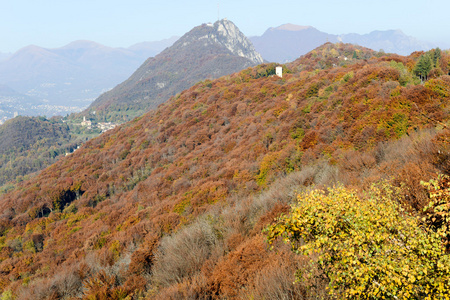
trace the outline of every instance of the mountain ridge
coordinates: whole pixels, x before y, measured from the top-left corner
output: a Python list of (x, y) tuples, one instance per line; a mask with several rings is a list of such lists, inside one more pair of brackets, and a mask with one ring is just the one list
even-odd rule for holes
[(302, 26), (288, 23), (276, 27), (272, 27), (267, 30), (260, 36), (254, 36), (250, 38), (259, 52), (269, 61), (283, 63), (294, 60), (326, 42), (337, 42), (350, 43), (366, 47), (375, 50), (382, 50), (389, 53), (395, 53), (403, 55), (408, 55), (413, 52), (418, 51), (427, 51), (435, 47), (432, 43), (423, 42), (405, 34), (400, 30), (376, 30), (366, 34), (348, 33), (350, 34), (330, 34), (321, 31), (311, 26)]
[(436, 47), (431, 43), (423, 42), (413, 37), (405, 35), (402, 30), (396, 29), (398, 30), (373, 31), (367, 34), (361, 35), (348, 34), (339, 36), (345, 43), (355, 43), (374, 49), (382, 49), (386, 52), (396, 53), (404, 55), (408, 55), (416, 51), (427, 51)]
[(294, 60), (326, 42), (336, 42), (338, 41), (336, 37), (320, 31), (313, 27), (309, 26), (301, 30), (288, 30), (280, 29), (283, 25), (280, 27), (269, 29), (260, 37), (251, 37), (251, 40), (257, 49), (267, 61), (282, 63)]

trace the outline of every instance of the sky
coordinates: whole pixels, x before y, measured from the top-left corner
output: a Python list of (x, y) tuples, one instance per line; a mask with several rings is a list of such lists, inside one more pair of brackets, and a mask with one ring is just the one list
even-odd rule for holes
[(406, 34), (423, 41), (436, 43), (447, 50), (450, 46), (450, 19), (448, 15), (450, 8), (450, 0), (378, 0), (374, 1), (326, 0), (284, 0), (280, 1), (232, 0), (98, 0), (0, 0), (0, 52), (12, 53), (27, 45), (35, 45), (47, 48), (57, 48), (77, 40), (90, 40), (111, 47), (128, 47), (139, 42), (150, 41), (157, 41), (175, 36), (181, 36), (195, 26), (225, 18), (235, 23), (246, 36), (260, 36), (270, 27), (276, 27), (287, 23), (312, 26), (321, 31), (332, 34), (360, 33), (365, 34), (375, 30), (400, 29)]

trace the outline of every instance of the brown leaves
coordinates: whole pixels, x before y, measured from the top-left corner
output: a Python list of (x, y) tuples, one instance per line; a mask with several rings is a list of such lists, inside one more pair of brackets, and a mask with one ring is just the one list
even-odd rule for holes
[[(338, 181), (363, 186), (383, 176), (398, 176), (397, 184), (404, 183), (409, 193), (408, 203), (416, 208), (423, 204), (416, 182), (437, 169), (449, 173), (448, 134), (439, 134), (428, 151), (413, 150), (412, 141), (396, 144), (392, 140), (433, 125), (429, 118), (447, 122), (445, 98), (437, 97), (434, 90), (442, 86), (402, 85), (398, 70), (390, 66), (390, 59), (376, 59), (372, 51), (348, 45), (328, 45), (290, 65), (294, 72), (281, 79), (269, 76), (271, 65), (265, 65), (207, 83), (200, 83), (140, 118), (116, 128), (89, 142), (81, 149), (42, 172), (31, 180), (21, 183), (19, 189), (1, 197), (2, 229), (8, 242), (20, 237), (26, 242), (26, 226), (32, 229), (36, 253), (29, 255), (47, 265), (50, 273), (61, 269), (61, 262), (73, 263), (84, 255), (96, 253), (106, 265), (113, 265), (127, 254), (127, 247), (132, 244), (137, 246), (125, 271), (137, 281), (135, 286), (131, 280), (114, 285), (111, 277), (98, 273), (86, 275), (92, 280), (87, 288), (103, 290), (103, 296), (121, 287), (128, 291), (143, 288), (142, 276), (149, 273), (154, 260), (155, 246), (160, 237), (175, 232), (210, 209), (211, 205), (226, 206), (230, 195), (249, 195), (261, 190), (288, 173), (304, 170), (305, 179), (297, 184), (306, 185)], [(217, 262), (205, 262), (202, 271), (179, 284), (180, 294), (174, 292), (170, 295), (188, 295), (190, 282), (199, 285), (194, 289), (198, 296), (211, 286), (212, 293), (232, 297), (242, 288), (254, 285), (255, 275), (268, 260), (264, 246), (258, 238), (249, 238), (244, 231), (230, 235), (228, 242), (230, 252)], [(53, 201), (68, 191), (76, 193), (76, 186), (82, 190), (75, 198), (59, 203), (62, 213), (43, 211), (44, 204), (53, 209)], [(286, 208), (282, 204), (253, 222), (252, 227), (257, 231)], [(5, 246), (0, 254), (5, 266), (13, 261), (13, 249)], [(21, 271), (30, 272), (34, 277), (47, 276), (24, 264)], [(48, 227), (42, 233), (33, 218), (49, 221)], [(322, 171), (321, 176), (309, 174), (307, 165)], [(413, 59), (393, 56), (392, 60), (408, 63)], [(382, 141), (392, 146), (388, 149), (381, 147), (373, 151)], [(357, 58), (351, 63), (344, 63), (352, 56), (355, 51)], [(0, 281), (7, 282), (7, 274), (0, 273)], [(427, 144), (431, 136), (417, 138)], [(85, 216), (76, 222), (76, 216)], [(147, 236), (156, 237), (151, 242)], [(261, 277), (259, 285), (266, 281)]]

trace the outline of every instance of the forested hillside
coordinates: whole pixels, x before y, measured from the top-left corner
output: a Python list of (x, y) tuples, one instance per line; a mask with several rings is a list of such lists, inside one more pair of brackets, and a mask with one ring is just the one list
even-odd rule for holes
[[(450, 276), (446, 238), (448, 225), (448, 180), (442, 176), (450, 173), (449, 117), (450, 53), (437, 49), (408, 56), (388, 55), (352, 45), (327, 43), (284, 67), (283, 78), (274, 76), (276, 64), (262, 64), (219, 79), (200, 82), (146, 114), (89, 141), (73, 154), (58, 161), (32, 179), (20, 183), (16, 189), (0, 197), (0, 286), (4, 297), (20, 299), (319, 299), (353, 298), (367, 290), (371, 295), (405, 299), (438, 298), (449, 295)], [(351, 221), (339, 219), (325, 228), (314, 227), (323, 213), (328, 221), (336, 211), (335, 200), (355, 209), (346, 211)], [(324, 207), (315, 214), (304, 194), (311, 190), (320, 190), (337, 185), (343, 188), (313, 194)], [(390, 269), (388, 263), (369, 268), (367, 261), (388, 262), (385, 256), (393, 253), (402, 266)], [(361, 241), (359, 260), (346, 261), (354, 241)], [(380, 217), (359, 199), (374, 199), (380, 203)], [(379, 237), (380, 245), (374, 251), (362, 237)], [(313, 242), (310, 248), (300, 247), (301, 233)], [(374, 226), (368, 227), (366, 219), (356, 219), (360, 216), (376, 215)], [(423, 262), (428, 274), (416, 274), (416, 266)], [(289, 208), (304, 205), (304, 216)], [(404, 236), (418, 242), (413, 245), (403, 241)], [(295, 227), (306, 219), (311, 226)], [(275, 238), (280, 235), (294, 246)], [(369, 277), (354, 277), (366, 271)], [(365, 233), (365, 227), (374, 229)]]
[(54, 120), (48, 120), (42, 117), (24, 117), (20, 116), (8, 121), (0, 127), (0, 187), (10, 180), (22, 180), (23, 176), (42, 169), (55, 162), (58, 156), (73, 152), (81, 142), (76, 140), (76, 137), (71, 134), (68, 126), (59, 121)]

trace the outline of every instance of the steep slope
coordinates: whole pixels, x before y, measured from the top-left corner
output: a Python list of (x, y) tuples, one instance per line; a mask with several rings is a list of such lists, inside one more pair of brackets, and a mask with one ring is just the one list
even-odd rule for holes
[(204, 24), (193, 29), (168, 48), (154, 58), (150, 58), (128, 79), (110, 91), (103, 94), (90, 105), (88, 112), (94, 112), (100, 120), (113, 120), (126, 121), (151, 109), (164, 102), (170, 97), (199, 81), (208, 78), (215, 78), (232, 73), (263, 62), (262, 58), (254, 49), (252, 45), (233, 23), (227, 20), (222, 20), (212, 24)]
[(403, 55), (408, 55), (415, 51), (427, 51), (434, 47), (431, 43), (422, 42), (412, 37), (405, 35), (401, 30), (374, 31), (364, 35), (352, 33), (348, 34), (335, 35), (322, 32), (310, 26), (302, 26), (291, 24), (285, 24), (275, 28), (270, 28), (261, 36), (250, 37), (256, 49), (267, 61), (283, 63), (291, 61), (321, 45), (326, 42), (339, 42), (350, 43), (376, 50), (382, 49), (388, 53), (395, 53)]
[(77, 146), (77, 141), (74, 140), (69, 131), (67, 125), (48, 120), (42, 117), (38, 118), (24, 117), (20, 116), (8, 121), (0, 127), (0, 186), (19, 177), (40, 170), (57, 161), (59, 155), (72, 152)]
[[(33, 299), (83, 297), (114, 299), (144, 297), (149, 299), (210, 298), (268, 298), (281, 282), (287, 286), (277, 288), (300, 297), (327, 295), (320, 271), (307, 282), (292, 286), (294, 270), (300, 267), (307, 270), (311, 257), (294, 258), (279, 244), (273, 253), (267, 250), (261, 230), (282, 212), (286, 212), (294, 191), (308, 185), (337, 183), (365, 186), (381, 178), (394, 177), (405, 190), (405, 199), (419, 212), (426, 203), (419, 201), (423, 191), (417, 187), (419, 180), (428, 180), (438, 171), (450, 173), (448, 139), (448, 131), (434, 132), (430, 129), (448, 124), (450, 76), (436, 76), (422, 85), (408, 68), (413, 68), (421, 54), (407, 57), (383, 55), (361, 47), (328, 43), (287, 66), (282, 78), (273, 76), (275, 64), (260, 65), (219, 79), (200, 82), (152, 111), (90, 141), (73, 154), (59, 161), (13, 191), (0, 197), (0, 233), (0, 286), (2, 290), (21, 299)], [(254, 200), (251, 196), (287, 174), (292, 175)], [(442, 71), (448, 75), (449, 52), (443, 52), (441, 59)], [(428, 128), (423, 135), (409, 142), (407, 137)], [(356, 52), (356, 58), (347, 58)]]

